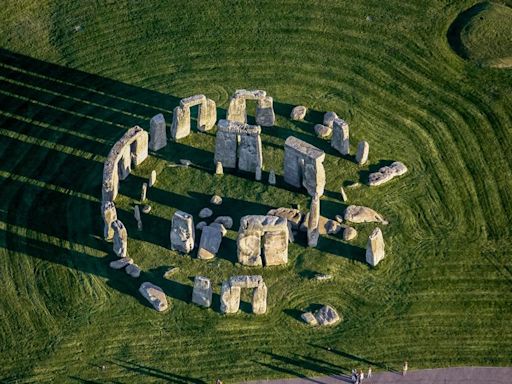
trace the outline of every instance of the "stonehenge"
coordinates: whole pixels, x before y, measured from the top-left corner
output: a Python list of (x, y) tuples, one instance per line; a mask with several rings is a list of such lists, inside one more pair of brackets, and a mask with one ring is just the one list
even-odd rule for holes
[(141, 164), (148, 157), (148, 133), (138, 126), (134, 126), (127, 131), (115, 144), (110, 151), (104, 164), (103, 172), (102, 193), (102, 202), (110, 201), (113, 202), (118, 194), (120, 180), (124, 180), (130, 174), (132, 166), (135, 167)]
[(325, 185), (325, 172), (323, 164), (325, 157), (325, 152), (293, 136), (289, 136), (285, 142), (284, 169), (284, 181), (298, 188), (304, 186), (311, 197), (316, 193), (320, 196), (323, 196)]
[(139, 288), (139, 291), (143, 297), (147, 299), (154, 309), (160, 312), (164, 311), (168, 308), (168, 304), (167, 299), (165, 294), (161, 288), (149, 282), (143, 282)]
[(119, 220), (114, 220), (111, 225), (114, 231), (113, 244), (113, 250), (116, 255), (120, 258), (127, 257), (127, 238), (128, 238), (126, 229), (123, 223)]
[(167, 144), (166, 123), (163, 114), (160, 113), (151, 118), (150, 123), (150, 137), (148, 146), (151, 151), (157, 151), (166, 146)]
[(263, 166), (262, 144), (260, 135), (261, 131), (260, 127), (234, 121), (223, 120), (219, 120), (216, 136), (214, 163), (221, 162), (224, 168), (237, 168), (237, 156), (238, 158), (238, 169), (243, 171), (256, 173), (258, 166), (261, 170)]
[(221, 306), (220, 308), (222, 313), (235, 313), (239, 310), (240, 302), (240, 294), (242, 288), (254, 289), (252, 299), (252, 312), (255, 314), (262, 314), (266, 313), (267, 307), (267, 288), (263, 280), (262, 276), (256, 275), (243, 275), (239, 276), (234, 276), (222, 283), (220, 299), (221, 299)]
[(344, 216), (345, 221), (356, 223), (361, 223), (378, 222), (387, 225), (388, 223), (382, 216), (372, 209), (367, 207), (362, 206), (350, 205), (345, 209)]
[(211, 306), (212, 300), (212, 287), (210, 279), (203, 276), (196, 276), (194, 280), (194, 284), (192, 296), (192, 302), (196, 304), (207, 308)]
[(112, 223), (117, 220), (117, 214), (115, 206), (112, 201), (104, 201), (102, 204), (102, 208), (101, 210), (104, 223), (104, 236), (105, 240), (112, 240), (114, 236), (114, 230), (112, 227)]
[(381, 229), (377, 227), (373, 230), (368, 239), (365, 256), (366, 258), (366, 262), (372, 266), (376, 266), (385, 256), (385, 245)]
[(207, 260), (211, 259), (215, 257), (220, 247), (223, 236), (222, 224), (215, 223), (209, 225), (203, 226), (201, 230), (202, 231), (200, 241), (199, 249), (197, 255), (199, 259)]
[[(238, 260), (242, 265), (255, 266), (269, 266), (285, 264), (288, 262), (288, 224), (285, 218), (274, 216), (252, 215), (248, 215), (241, 218), (237, 241), (237, 250)], [(263, 252), (263, 259), (262, 256), (261, 237), (264, 237)]]
[(216, 103), (212, 100), (207, 98), (203, 95), (194, 95), (180, 100), (180, 105), (174, 108), (173, 113), (173, 119), (171, 127), (171, 136), (174, 141), (187, 137), (190, 133), (191, 129), (191, 107), (198, 106), (197, 129), (202, 132), (212, 129), (215, 124), (217, 118)]
[(404, 174), (408, 171), (407, 167), (403, 163), (396, 161), (398, 162), (394, 162), (389, 166), (385, 166), (380, 168), (378, 172), (372, 173), (369, 175), (369, 179), (368, 184), (371, 186), (377, 186), (385, 183), (396, 177), (400, 176)]
[(360, 143), (359, 141), (355, 159), (358, 165), (363, 165), (368, 161), (369, 149), (369, 143), (365, 141), (361, 141)]
[(333, 129), (331, 141), (331, 146), (343, 155), (347, 155), (350, 154), (349, 137), (349, 127), (347, 123), (343, 120), (339, 118), (335, 118), (333, 121)]
[(249, 90), (241, 89), (236, 91), (231, 97), (226, 117), (226, 120), (242, 123), (247, 123), (246, 100), (257, 100), (256, 114), (255, 119), (257, 124), (264, 127), (270, 127), (274, 125), (275, 121), (275, 114), (273, 108), (273, 98), (266, 95), (266, 92), (262, 90)]
[(188, 253), (192, 251), (194, 247), (195, 241), (195, 228), (193, 222), (193, 217), (189, 214), (182, 211), (176, 211), (172, 218), (171, 229), (170, 233), (171, 247), (172, 250), (176, 250), (183, 253)]

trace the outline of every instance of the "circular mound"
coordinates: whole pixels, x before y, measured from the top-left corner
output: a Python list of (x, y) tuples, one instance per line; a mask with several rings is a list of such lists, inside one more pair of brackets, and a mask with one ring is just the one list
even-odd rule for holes
[(505, 5), (489, 2), (485, 2), (477, 4), (463, 12), (454, 20), (448, 31), (448, 40), (453, 50), (463, 58), (473, 61), (481, 66), (499, 68), (508, 68), (512, 67), (512, 8)]

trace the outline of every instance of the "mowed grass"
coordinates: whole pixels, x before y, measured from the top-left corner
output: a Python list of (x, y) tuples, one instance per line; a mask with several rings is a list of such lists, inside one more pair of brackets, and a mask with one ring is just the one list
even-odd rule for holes
[[(512, 361), (512, 275), (510, 218), (512, 214), (512, 71), (481, 68), (452, 51), (447, 32), (458, 15), (475, 3), (431, 1), (343, 2), (322, 0), (305, 2), (243, 1), (177, 1), (167, 4), (124, 2), (6, 2), (0, 13), (0, 158), (0, 377), (6, 382), (120, 382), (212, 382), (217, 376), (230, 383), (248, 379), (345, 373), (354, 368), (398, 369), (406, 358), (412, 369), (461, 365), (510, 365)], [(128, 127), (138, 124), (147, 129), (152, 116), (163, 111), (168, 123), (180, 98), (201, 92), (216, 101), (223, 118), (229, 96), (236, 88), (262, 88), (275, 98), (276, 126), (263, 129), (265, 181), (271, 168), (279, 175), (277, 186), (251, 180), (253, 176), (229, 171), (222, 177), (213, 176), (214, 132), (194, 134), (153, 154), (123, 183), (117, 202), (119, 215), (129, 230), (129, 253), (144, 270), (137, 281), (107, 266), (113, 255), (110, 244), (103, 241), (100, 207), (102, 165), (110, 148)], [(331, 218), (345, 210), (338, 193), (341, 184), (365, 180), (369, 171), (396, 159), (405, 163), (411, 171), (403, 177), (379, 188), (348, 190), (350, 203), (372, 206), (391, 222), (383, 229), (388, 257), (374, 270), (363, 262), (365, 243), (373, 225), (358, 225), (359, 236), (352, 244), (342, 242), (341, 235), (321, 237), (318, 249), (306, 248), (303, 236), (290, 246), (289, 265), (265, 269), (236, 265), (236, 233), (239, 217), (298, 202), (305, 210), (310, 202), (304, 191), (287, 187), (282, 180), (283, 142), (291, 134), (326, 150), (327, 184), (321, 214)], [(169, 250), (170, 217), (177, 208), (196, 215), (215, 192), (225, 197), (223, 205), (214, 208), (215, 215), (228, 214), (236, 220), (216, 259), (207, 263)], [(262, 274), (269, 288), (268, 313), (261, 317), (250, 314), (249, 293), (244, 293), (240, 315), (226, 316), (219, 314), (220, 283), (232, 274)], [(331, 109), (350, 122), (353, 153), (359, 140), (370, 142), (370, 165), (360, 168), (331, 149), (328, 142), (315, 137), (313, 127)], [(337, 308), (345, 320), (333, 329), (310, 329), (299, 320), (301, 310), (328, 303)], [(148, 192), (152, 213), (143, 216), (144, 230), (138, 233), (131, 210), (151, 169), (157, 169), (158, 183)], [(161, 314), (150, 309), (136, 290), (143, 280), (159, 284), (170, 298), (170, 310)], [(204, 310), (190, 303), (194, 275), (210, 276), (214, 284), (214, 305)], [(311, 109), (306, 122), (289, 121), (290, 108), (300, 103)], [(309, 278), (315, 273), (332, 273), (333, 280), (320, 283)], [(185, 158), (196, 164), (188, 168), (167, 166)], [(161, 276), (172, 265), (181, 268), (169, 281)]]

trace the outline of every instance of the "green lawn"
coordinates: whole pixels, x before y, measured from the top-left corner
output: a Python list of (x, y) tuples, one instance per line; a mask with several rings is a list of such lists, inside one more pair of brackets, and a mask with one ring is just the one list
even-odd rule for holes
[[(211, 382), (220, 376), (226, 383), (255, 378), (332, 374), (370, 365), (377, 369), (399, 369), (406, 358), (411, 369), (466, 365), (511, 366), (512, 354), (512, 70), (484, 68), (454, 52), (454, 21), (475, 2), (417, 1), (176, 1), (170, 2), (6, 0), (0, 10), (0, 381), (10, 383), (76, 382), (80, 383)], [(194, 134), (153, 154), (123, 182), (116, 205), (129, 234), (129, 253), (144, 270), (138, 281), (107, 266), (114, 258), (110, 243), (103, 242), (100, 209), (102, 167), (109, 150), (126, 129), (136, 124), (148, 129), (150, 117), (162, 111), (170, 124), (172, 111), (182, 97), (202, 93), (217, 102), (219, 118), (224, 118), (229, 96), (238, 88), (260, 88), (274, 97), (277, 123), (263, 130), (265, 181), (271, 168), (277, 170), (278, 186), (253, 181), (250, 175), (228, 172), (222, 177), (213, 176), (214, 131)], [(347, 190), (351, 203), (371, 206), (391, 222), (383, 230), (388, 256), (375, 270), (363, 263), (366, 240), (373, 225), (358, 225), (359, 238), (346, 244), (339, 235), (321, 237), (318, 249), (306, 248), (304, 238), (291, 245), (288, 266), (264, 269), (236, 265), (236, 233), (239, 217), (297, 203), (306, 209), (310, 201), (304, 190), (295, 190), (282, 183), (283, 142), (291, 134), (326, 150), (327, 186), (321, 202), (322, 215), (332, 218), (345, 210), (338, 193), (341, 184), (365, 180), (369, 171), (395, 160), (405, 162), (410, 173), (382, 187)], [(197, 215), (215, 192), (224, 197), (224, 203), (213, 211), (236, 219), (216, 259), (207, 263), (169, 250), (170, 219), (176, 208)], [(245, 292), (240, 314), (228, 317), (219, 313), (220, 283), (232, 274), (262, 274), (269, 288), (267, 316), (250, 315), (249, 294)], [(325, 140), (316, 138), (312, 127), (331, 109), (350, 122), (353, 153), (359, 140), (370, 142), (370, 164), (362, 168), (336, 153)], [(333, 329), (310, 329), (299, 320), (301, 311), (319, 304), (332, 304), (345, 320)], [(153, 211), (143, 217), (144, 231), (138, 233), (131, 209), (152, 169), (157, 169), (158, 183), (147, 193)], [(136, 289), (145, 280), (162, 286), (171, 301), (170, 310), (162, 314), (150, 309)], [(210, 276), (214, 284), (214, 305), (204, 310), (190, 303), (194, 275)], [(292, 107), (300, 103), (311, 109), (305, 122), (292, 122), (288, 117)], [(180, 159), (190, 159), (197, 165), (191, 168), (167, 167)], [(319, 282), (309, 278), (315, 273), (333, 273), (332, 281)], [(171, 281), (163, 279), (163, 273), (173, 265), (181, 268)], [(504, 31), (511, 29), (512, 18), (504, 19)]]

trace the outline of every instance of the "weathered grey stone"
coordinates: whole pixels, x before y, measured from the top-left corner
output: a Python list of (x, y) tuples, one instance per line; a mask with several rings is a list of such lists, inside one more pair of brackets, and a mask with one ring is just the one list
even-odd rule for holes
[(139, 288), (139, 292), (141, 293), (143, 297), (147, 299), (153, 307), (156, 310), (160, 312), (164, 311), (168, 308), (168, 304), (167, 299), (165, 294), (161, 288), (149, 282), (143, 282)]
[(379, 222), (385, 225), (389, 224), (382, 216), (372, 209), (367, 207), (361, 206), (350, 205), (345, 209), (344, 216), (345, 221), (357, 223)]
[(214, 221), (215, 223), (219, 223), (223, 225), (226, 229), (231, 229), (233, 225), (233, 219), (229, 216), (218, 216)]
[(228, 281), (223, 282), (221, 287), (220, 304), (220, 309), (222, 313), (235, 313), (239, 310), (240, 302), (240, 297), (241, 287), (231, 286)]
[(151, 118), (150, 123), (150, 138), (148, 146), (152, 151), (157, 151), (166, 146), (167, 144), (166, 123), (163, 114), (158, 114)]
[(184, 98), (180, 100), (180, 107), (184, 109), (199, 105), (206, 102), (206, 100), (207, 100), (205, 96), (201, 94), (197, 94), (199, 95), (195, 95)]
[(267, 215), (278, 216), (287, 219), (289, 223), (291, 223), (293, 229), (298, 229), (303, 219), (303, 215), (301, 211), (297, 209), (290, 208), (286, 208), (280, 207), (282, 208), (273, 209), (268, 211)]
[(171, 127), (171, 136), (174, 141), (187, 137), (190, 133), (191, 125), (191, 121), (190, 108), (186, 107), (176, 106), (173, 111), (173, 119)]
[(263, 163), (262, 146), (260, 134), (259, 133), (255, 135), (249, 134), (244, 134), (240, 135), (239, 150), (238, 168), (243, 171), (250, 172), (256, 172), (257, 168), (262, 168)]
[(116, 143), (111, 149), (104, 164), (103, 172), (102, 193), (102, 202), (110, 201), (114, 201), (118, 193), (119, 187), (119, 181), (128, 176), (131, 169), (131, 165), (138, 166), (148, 157), (148, 133), (138, 126), (129, 129)]
[(328, 138), (332, 133), (332, 128), (321, 124), (316, 124), (314, 127), (315, 134), (320, 138)]
[(218, 229), (221, 233), (223, 237), (225, 237), (227, 233), (227, 231), (225, 227), (220, 223), (214, 222), (209, 225), (210, 227), (214, 227), (218, 228)]
[(124, 268), (128, 265), (132, 264), (134, 260), (128, 257), (124, 257), (117, 260), (112, 261), (109, 265), (112, 269), (116, 269), (116, 270)]
[(202, 208), (198, 215), (201, 218), (208, 218), (212, 216), (213, 215), (213, 211), (209, 208)]
[(255, 288), (253, 292), (252, 303), (252, 312), (255, 314), (265, 314), (267, 310), (267, 292), (268, 292), (266, 284), (263, 282)]
[(302, 320), (307, 323), (307, 324), (312, 326), (316, 326), (318, 323), (315, 317), (312, 312), (304, 312), (301, 316)]
[(343, 221), (343, 217), (341, 215), (337, 215), (336, 214), (335, 219), (338, 223), (342, 223)]
[(260, 125), (264, 127), (272, 127), (275, 123), (275, 114), (273, 108), (273, 97), (267, 96), (258, 99), (255, 116), (256, 124)]
[(290, 221), (287, 221), (288, 231), (288, 239), (289, 243), (293, 243), (295, 239), (295, 235), (298, 233), (292, 229), (292, 225)]
[(288, 259), (288, 229), (287, 220), (281, 217), (273, 216), (248, 215), (241, 218), (237, 242), (237, 252), (239, 262), (244, 265), (259, 266), (263, 264), (261, 256), (261, 237), (264, 236), (264, 249), (265, 265), (274, 265), (285, 264)]
[(170, 238), (171, 242), (171, 249), (179, 251), (179, 252), (188, 253), (193, 250), (194, 246), (195, 238), (195, 230), (193, 222), (193, 217), (189, 214), (182, 211), (176, 211), (173, 216), (171, 226)]
[(309, 247), (316, 247), (319, 237), (319, 229), (320, 207), (320, 202), (318, 194), (315, 194), (312, 198), (310, 208), (308, 220), (308, 228), (307, 232), (308, 244)]
[(218, 195), (213, 195), (210, 201), (211, 204), (216, 205), (221, 205), (222, 203), (222, 197)]
[(343, 235), (343, 240), (346, 241), (350, 241), (356, 238), (358, 233), (356, 229), (352, 227), (348, 226), (344, 228)]
[(113, 239), (114, 235), (114, 231), (111, 225), (117, 218), (117, 214), (115, 206), (113, 202), (109, 201), (102, 202), (102, 216), (104, 224), (104, 236), (105, 240), (109, 240)]
[(396, 177), (400, 176), (404, 174), (408, 171), (407, 167), (401, 162), (394, 162), (389, 166), (381, 167), (378, 172), (372, 173), (369, 176), (369, 180), (368, 184), (371, 186), (377, 186), (385, 183)]
[(342, 185), (340, 188), (341, 199), (343, 202), (347, 202), (348, 200), (347, 194), (346, 193)]
[(198, 223), (197, 223), (195, 227), (197, 230), (201, 230), (208, 225), (206, 222), (207, 221), (202, 221)]
[(332, 220), (328, 220), (325, 225), (325, 229), (328, 235), (329, 234), (337, 234), (342, 228), (342, 226), (336, 221)]
[(196, 276), (194, 280), (194, 284), (192, 296), (192, 302), (199, 305), (207, 308), (211, 306), (212, 300), (212, 287), (210, 279), (203, 276)]
[(216, 163), (215, 174), (218, 175), (223, 175), (223, 167), (222, 162), (218, 161)]
[(334, 112), (326, 112), (324, 115), (323, 121), (323, 125), (332, 128), (333, 126), (334, 120), (338, 118), (338, 115)]
[(217, 115), (216, 104), (213, 100), (207, 99), (205, 103), (200, 104), (199, 109), (198, 118), (198, 122), (197, 126), (198, 130), (203, 132), (206, 131), (211, 130), (214, 126), (217, 119)]
[(261, 181), (262, 175), (262, 168), (259, 166), (256, 167), (255, 176), (255, 180), (257, 181)]
[(385, 256), (385, 245), (382, 232), (378, 227), (373, 230), (368, 239), (366, 250), (366, 262), (372, 266), (376, 266)]
[(138, 278), (140, 276), (141, 272), (141, 270), (139, 266), (135, 264), (128, 264), (125, 269), (125, 272), (129, 275), (134, 278)]
[(285, 144), (284, 169), (284, 181), (298, 188), (303, 185), (312, 197), (317, 192), (321, 197), (324, 193), (325, 181), (325, 171), (322, 163), (325, 158), (325, 153), (319, 149), (297, 138), (291, 136), (286, 139)]
[(147, 195), (147, 191), (148, 185), (147, 183), (143, 183), (142, 185), (140, 201), (142, 203), (146, 201)]
[(333, 131), (331, 141), (331, 146), (343, 155), (347, 155), (350, 154), (349, 135), (349, 127), (347, 123), (342, 119), (336, 118), (333, 123)]
[(236, 275), (238, 276), (233, 276), (229, 279), (229, 283), (232, 287), (249, 288), (255, 288), (262, 284), (263, 282), (263, 277), (260, 275)]
[(304, 106), (297, 106), (293, 108), (290, 115), (290, 118), (293, 120), (299, 121), (304, 120), (305, 117), (307, 112), (307, 108)]
[(363, 165), (368, 161), (369, 149), (369, 143), (365, 141), (358, 142), (358, 146), (355, 160), (359, 165)]
[(157, 177), (156, 170), (152, 170), (148, 181), (148, 185), (150, 188), (154, 185), (155, 185)]
[(221, 230), (218, 226), (214, 226), (210, 225), (202, 228), (202, 231), (199, 248), (197, 255), (198, 259), (207, 260), (211, 259), (215, 257), (220, 247), (223, 235)]
[(236, 121), (242, 123), (247, 123), (246, 102), (245, 98), (237, 97), (235, 95), (231, 97), (230, 102), (227, 113), (226, 120), (232, 121)]
[(270, 170), (269, 175), (268, 181), (270, 185), (275, 185), (276, 183), (276, 177), (275, 172), (274, 170)]
[(337, 323), (341, 320), (340, 317), (334, 308), (328, 305), (326, 305), (322, 307), (314, 314), (319, 326), (329, 326), (333, 325)]
[(141, 217), (139, 205), (135, 205), (134, 208), (134, 217), (137, 222), (141, 221)]
[(127, 240), (128, 238), (126, 228), (120, 220), (114, 220), (111, 225), (114, 231), (113, 244), (113, 251), (119, 258), (123, 258), (127, 256)]

